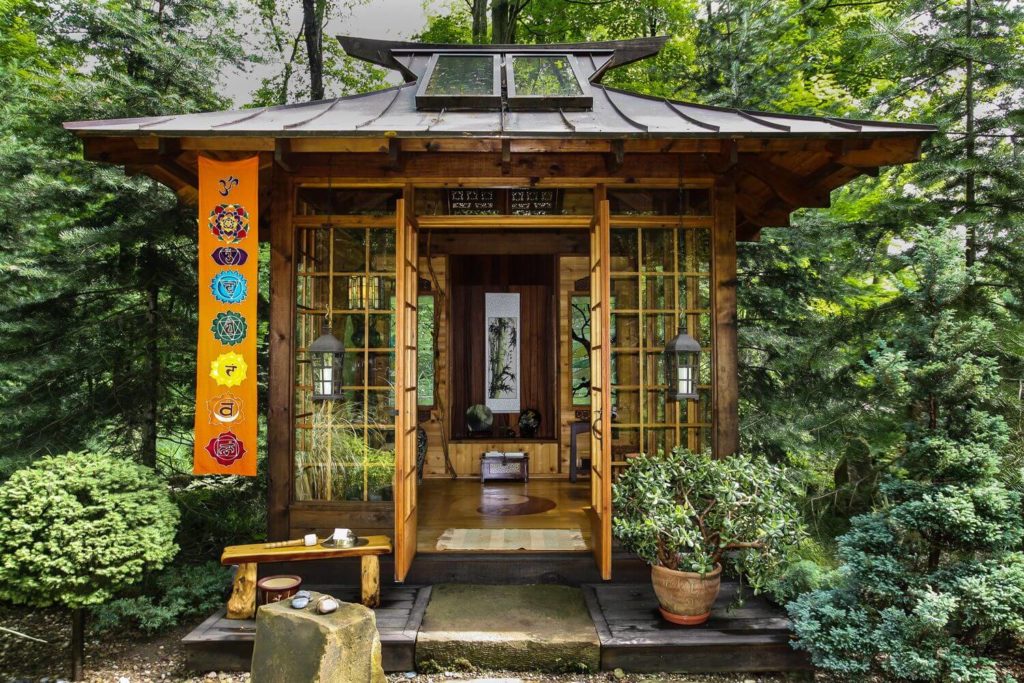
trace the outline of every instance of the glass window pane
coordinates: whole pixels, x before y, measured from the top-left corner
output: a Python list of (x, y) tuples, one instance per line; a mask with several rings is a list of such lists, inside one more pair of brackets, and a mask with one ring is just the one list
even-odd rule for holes
[(614, 306), (616, 310), (635, 310), (639, 308), (639, 297), (638, 276), (612, 276), (610, 282), (611, 295), (614, 301)]
[(638, 272), (638, 231), (634, 228), (612, 228), (611, 233), (610, 245), (611, 267), (612, 272)]
[(351, 229), (334, 228), (334, 243), (333, 266), (334, 272), (358, 272), (365, 271), (366, 257), (365, 259), (366, 230), (361, 228)]
[(664, 276), (645, 276), (643, 279), (644, 284), (643, 291), (643, 302), (645, 310), (675, 310), (675, 302), (673, 296), (673, 278)]
[(512, 69), (516, 96), (578, 96), (584, 93), (576, 78), (567, 56), (517, 56), (512, 58)]
[(381, 272), (395, 272), (396, 247), (395, 242), (395, 230), (391, 228), (370, 229), (370, 270)]
[(494, 95), (494, 57), (482, 55), (439, 55), (434, 69), (424, 92), (428, 95)]
[(585, 295), (573, 295), (570, 300), (569, 322), (570, 320), (571, 385), (570, 389), (572, 406), (584, 406), (589, 405), (591, 400), (590, 383), (590, 376), (591, 372), (590, 361), (591, 321), (590, 296)]
[(649, 272), (653, 271), (662, 272), (672, 272), (676, 269), (673, 254), (675, 229), (649, 229), (642, 230), (643, 238), (643, 252), (644, 270)]
[(435, 299), (433, 295), (418, 296), (418, 303), (417, 320), (418, 324), (417, 337), (417, 405), (422, 406), (432, 406), (434, 402), (435, 374), (434, 361)]

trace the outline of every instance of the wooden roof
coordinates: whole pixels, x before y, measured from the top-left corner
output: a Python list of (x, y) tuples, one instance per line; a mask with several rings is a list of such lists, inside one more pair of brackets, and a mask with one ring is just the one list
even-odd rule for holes
[[(143, 172), (172, 187), (187, 201), (195, 198), (196, 156), (261, 152), (288, 168), (290, 159), (330, 168), (335, 177), (417, 178), (434, 173), (439, 153), (459, 153), (465, 169), (456, 174), (466, 178), (524, 178), (528, 183), (545, 176), (631, 180), (679, 174), (681, 167), (698, 168), (711, 175), (731, 173), (736, 177), (740, 238), (755, 239), (761, 227), (786, 224), (795, 208), (828, 206), (829, 192), (862, 174), (876, 174), (879, 167), (916, 161), (922, 141), (937, 129), (928, 125), (781, 114), (710, 106), (642, 95), (604, 86), (599, 79), (610, 69), (657, 53), (664, 39), (547, 46), (448, 46), (341, 38), (343, 46), (354, 56), (398, 70), (407, 82), (385, 90), (315, 102), (243, 110), (64, 123), (65, 128), (84, 139), (86, 158), (125, 165), (130, 172)], [(572, 53), (586, 73), (593, 91), (593, 109), (585, 111), (423, 111), (416, 109), (416, 88), (430, 55), (443, 50), (468, 51), (535, 51)], [(360, 154), (363, 160), (337, 167), (323, 155)], [(547, 153), (548, 163), (538, 165), (524, 156)], [(445, 161), (445, 175), (459, 165)]]

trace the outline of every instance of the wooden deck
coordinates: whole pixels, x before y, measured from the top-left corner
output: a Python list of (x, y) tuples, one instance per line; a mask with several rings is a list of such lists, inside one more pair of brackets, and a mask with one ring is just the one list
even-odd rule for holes
[[(431, 587), (405, 586), (390, 586), (382, 589), (382, 604), (375, 612), (382, 645), (383, 668), (389, 672), (414, 670), (415, 666), (415, 649), (416, 639), (431, 591)], [(186, 665), (193, 671), (249, 671), (255, 635), (255, 620), (228, 620), (223, 609), (205, 621), (183, 639), (186, 652)], [(325, 591), (346, 602), (359, 602), (359, 586), (332, 587)]]
[(582, 588), (601, 641), (602, 670), (622, 669), (631, 672), (669, 672), (692, 673), (715, 672), (767, 672), (809, 670), (810, 666), (804, 655), (790, 648), (789, 621), (782, 609), (759, 597), (747, 595), (743, 606), (729, 609), (737, 594), (738, 583), (725, 581), (709, 622), (699, 627), (686, 627), (669, 624), (660, 617), (657, 601), (651, 584), (591, 584)]
[[(594, 584), (582, 585), (583, 595), (601, 642), (601, 666), (605, 671), (619, 668), (629, 672), (766, 672), (799, 671), (811, 669), (805, 655), (790, 648), (789, 622), (782, 609), (759, 597), (748, 595), (743, 606), (730, 608), (738, 589), (736, 582), (724, 582), (711, 619), (701, 627), (678, 627), (661, 620), (650, 582)], [(382, 588), (382, 606), (375, 610), (382, 643), (384, 669), (389, 672), (408, 671), (415, 669), (417, 637), (431, 593), (431, 587), (388, 585)], [(255, 621), (226, 620), (222, 610), (205, 621), (184, 639), (188, 667), (197, 671), (248, 671), (255, 633)], [(357, 586), (318, 588), (347, 601), (358, 601)]]

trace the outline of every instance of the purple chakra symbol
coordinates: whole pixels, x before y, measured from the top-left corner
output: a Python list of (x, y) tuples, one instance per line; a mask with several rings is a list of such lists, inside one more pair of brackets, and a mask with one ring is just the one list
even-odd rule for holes
[(212, 256), (213, 260), (220, 266), (239, 266), (244, 264), (247, 260), (247, 252), (241, 248), (235, 247), (218, 247), (213, 251)]

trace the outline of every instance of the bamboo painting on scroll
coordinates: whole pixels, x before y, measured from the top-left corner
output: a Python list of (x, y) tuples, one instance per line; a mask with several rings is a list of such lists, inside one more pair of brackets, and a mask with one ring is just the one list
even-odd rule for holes
[(493, 412), (520, 412), (520, 337), (519, 294), (501, 294), (487, 293), (485, 297), (485, 339), (486, 369), (485, 385), (486, 404)]

